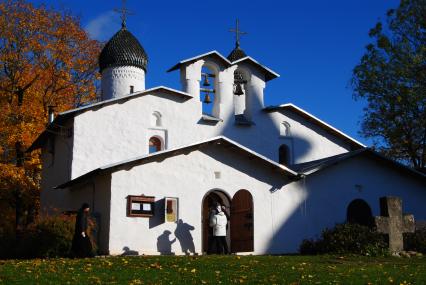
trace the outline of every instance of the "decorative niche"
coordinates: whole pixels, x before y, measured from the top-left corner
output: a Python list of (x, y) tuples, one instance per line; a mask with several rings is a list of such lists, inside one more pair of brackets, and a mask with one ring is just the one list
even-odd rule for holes
[(127, 198), (127, 216), (130, 217), (150, 217), (154, 216), (155, 201), (155, 197), (151, 196), (143, 196), (145, 195), (137, 196), (129, 195)]
[(178, 198), (168, 197), (166, 197), (165, 200), (165, 208), (164, 206), (165, 212), (165, 221), (168, 222), (177, 222), (178, 220)]

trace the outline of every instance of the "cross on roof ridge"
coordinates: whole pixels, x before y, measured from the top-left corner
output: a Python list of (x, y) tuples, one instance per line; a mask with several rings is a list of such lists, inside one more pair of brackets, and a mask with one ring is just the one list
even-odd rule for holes
[(231, 29), (228, 31), (235, 33), (236, 39), (236, 47), (239, 47), (240, 45), (240, 35), (244, 35), (248, 33), (246, 32), (244, 32), (239, 29), (239, 21), (240, 20), (236, 19), (236, 25), (235, 29)]
[(122, 7), (120, 8), (115, 8), (114, 11), (121, 14), (120, 17), (122, 21), (122, 28), (126, 28), (126, 19), (128, 15), (134, 15), (134, 13), (127, 9), (126, 6), (126, 0), (122, 0)]

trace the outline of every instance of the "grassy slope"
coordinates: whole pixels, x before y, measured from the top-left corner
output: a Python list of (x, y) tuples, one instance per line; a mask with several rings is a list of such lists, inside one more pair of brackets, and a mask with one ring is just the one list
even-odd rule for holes
[(18, 260), (0, 261), (0, 284), (242, 284), (370, 284), (426, 284), (426, 257), (421, 257), (408, 259), (390, 258), (311, 256), (213, 256), (191, 257), (143, 257), (117, 257), (82, 259)]

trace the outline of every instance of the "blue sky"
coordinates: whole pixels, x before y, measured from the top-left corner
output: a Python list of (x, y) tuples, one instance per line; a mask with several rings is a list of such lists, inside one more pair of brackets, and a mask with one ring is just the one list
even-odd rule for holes
[[(180, 89), (179, 72), (166, 73), (166, 70), (181, 60), (213, 50), (217, 50), (226, 56), (234, 46), (234, 35), (227, 31), (235, 25), (235, 19), (239, 17), (241, 29), (249, 33), (241, 39), (241, 45), (246, 53), (278, 73), (282, 76), (269, 82), (265, 90), (265, 105), (274, 105), (291, 102), (302, 108), (358, 140), (369, 145), (369, 141), (358, 135), (364, 102), (353, 101), (350, 85), (352, 69), (360, 60), (369, 41), (368, 32), (379, 20), (384, 20), (386, 11), (398, 6), (399, 0), (301, 0), (297, 1), (279, 0), (247, 1), (237, 0), (196, 1), (192, 0), (159, 0), (155, 1), (139, 0), (127, 0), (127, 6), (135, 15), (128, 18), (127, 27), (141, 42), (149, 56), (148, 73), (146, 83), (148, 88), (153, 86), (164, 85)], [(50, 6), (70, 10), (73, 14), (79, 16), (84, 27), (98, 40), (107, 41), (120, 27), (120, 16), (112, 10), (121, 7), (121, 0), (97, 0), (75, 1), (54, 0), (44, 1), (32, 0), (36, 4), (44, 3)]]

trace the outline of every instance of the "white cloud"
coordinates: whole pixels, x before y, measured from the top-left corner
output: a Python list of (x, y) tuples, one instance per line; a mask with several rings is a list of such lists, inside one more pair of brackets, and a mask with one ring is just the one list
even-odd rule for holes
[(109, 39), (114, 33), (118, 31), (120, 27), (119, 19), (118, 14), (112, 11), (108, 11), (98, 16), (89, 22), (85, 27), (86, 33), (87, 31), (91, 38), (101, 41), (105, 41)]

